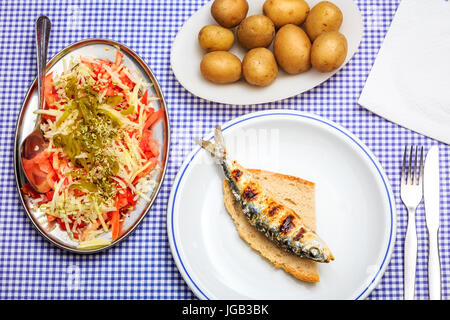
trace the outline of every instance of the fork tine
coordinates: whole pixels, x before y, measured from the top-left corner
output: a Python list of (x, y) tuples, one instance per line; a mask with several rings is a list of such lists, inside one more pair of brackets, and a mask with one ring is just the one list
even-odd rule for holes
[(407, 182), (411, 181), (410, 185), (411, 184), (413, 184), (414, 178), (414, 176), (412, 174), (412, 158), (413, 150), (413, 146), (411, 146), (410, 151), (409, 160), (409, 164), (408, 173)]
[(404, 154), (403, 157), (403, 161), (401, 171), (401, 184), (402, 184), (406, 181), (407, 181), (405, 176), (406, 168), (405, 169), (406, 162), (407, 146), (405, 146)]
[(420, 162), (419, 173), (418, 184), (422, 184), (423, 180), (424, 166), (423, 152), (424, 148), (425, 147), (421, 146)]
[(414, 165), (414, 169), (413, 180), (412, 178), (413, 184), (414, 184), (418, 185), (418, 180), (419, 172), (420, 168), (418, 162), (417, 163), (418, 157), (418, 146), (416, 146), (415, 149), (415, 156)]

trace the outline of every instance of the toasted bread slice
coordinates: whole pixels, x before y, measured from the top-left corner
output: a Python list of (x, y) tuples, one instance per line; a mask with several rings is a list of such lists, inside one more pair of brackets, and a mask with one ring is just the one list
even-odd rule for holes
[[(277, 268), (281, 268), (298, 279), (309, 282), (320, 282), (317, 264), (315, 261), (297, 256), (280, 248), (266, 237), (253, 226), (249, 222), (242, 211), (240, 205), (235, 199), (231, 191), (228, 181), (225, 180), (223, 185), (224, 191), (224, 201), (226, 209), (231, 216), (237, 228), (240, 237), (262, 256), (274, 264)], [(283, 205), (290, 208), (295, 211), (301, 213), (301, 216), (306, 226), (313, 230), (316, 230), (315, 203), (315, 186), (313, 182), (307, 181), (296, 177), (260, 170), (248, 169), (262, 186), (269, 192)]]

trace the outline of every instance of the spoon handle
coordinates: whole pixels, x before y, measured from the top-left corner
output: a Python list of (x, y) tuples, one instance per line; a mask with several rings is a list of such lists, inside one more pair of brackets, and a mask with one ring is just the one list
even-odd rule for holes
[(48, 17), (44, 16), (40, 16), (36, 21), (36, 38), (37, 60), (37, 68), (38, 74), (37, 78), (38, 82), (39, 108), (42, 109), (44, 105), (44, 80), (46, 68), (47, 56), (47, 52), (50, 33), (51, 23)]

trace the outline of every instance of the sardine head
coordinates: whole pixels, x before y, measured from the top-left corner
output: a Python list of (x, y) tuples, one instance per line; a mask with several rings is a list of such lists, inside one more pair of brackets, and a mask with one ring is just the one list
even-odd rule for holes
[(334, 256), (332, 254), (330, 250), (323, 242), (319, 241), (316, 240), (308, 246), (304, 247), (303, 254), (308, 258), (318, 262), (322, 262), (327, 263), (333, 260), (334, 260)]

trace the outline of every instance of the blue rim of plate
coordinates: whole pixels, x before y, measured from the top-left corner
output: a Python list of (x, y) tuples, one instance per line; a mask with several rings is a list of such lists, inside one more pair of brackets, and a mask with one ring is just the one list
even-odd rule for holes
[[(348, 138), (360, 148), (369, 159), (376, 169), (383, 182), (389, 203), (390, 211), (390, 227), (389, 240), (384, 257), (380, 266), (373, 278), (362, 291), (354, 300), (358, 300), (366, 297), (375, 287), (379, 283), (390, 260), (394, 245), (395, 239), (393, 235), (395, 227), (395, 208), (393, 207), (394, 199), (387, 177), (375, 157), (368, 148), (351, 133), (339, 125), (319, 116), (294, 110), (268, 110), (244, 115), (226, 123), (222, 127), (222, 132), (238, 124), (252, 119), (270, 116), (294, 116), (316, 121), (326, 125), (336, 130)], [(199, 298), (211, 300), (199, 287), (192, 278), (186, 268), (179, 253), (175, 236), (173, 220), (174, 216), (174, 206), (180, 184), (186, 171), (201, 148), (199, 147), (193, 150), (181, 167), (174, 181), (175, 188), (172, 187), (168, 205), (169, 222), (168, 226), (169, 240), (174, 258), (180, 272), (190, 288)], [(212, 140), (212, 134), (208, 139)], [(183, 272), (179, 269), (182, 268)]]

